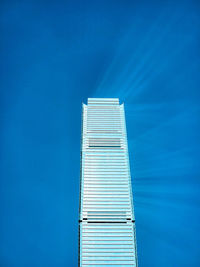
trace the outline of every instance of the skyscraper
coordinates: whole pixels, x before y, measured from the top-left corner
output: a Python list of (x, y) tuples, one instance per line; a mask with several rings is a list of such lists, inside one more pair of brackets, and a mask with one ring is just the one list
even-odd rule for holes
[(116, 267), (123, 266), (130, 267), (137, 266), (135, 227), (135, 223), (132, 198), (131, 180), (129, 162), (124, 109), (124, 105), (119, 103), (118, 98), (88, 98), (88, 105), (83, 104), (82, 125), (81, 169), (80, 211), (79, 226), (79, 267), (91, 267), (109, 266)]

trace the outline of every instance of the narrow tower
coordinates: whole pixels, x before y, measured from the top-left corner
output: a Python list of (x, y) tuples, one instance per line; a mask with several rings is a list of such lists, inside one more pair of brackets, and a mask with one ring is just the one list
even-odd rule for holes
[(118, 98), (88, 98), (88, 105), (83, 104), (82, 127), (81, 167), (80, 213), (79, 224), (79, 267), (94, 267), (107, 266), (116, 267), (123, 266), (130, 267), (137, 266), (135, 223), (132, 198), (131, 180), (129, 162), (125, 119), (124, 112), (124, 105), (119, 103)]

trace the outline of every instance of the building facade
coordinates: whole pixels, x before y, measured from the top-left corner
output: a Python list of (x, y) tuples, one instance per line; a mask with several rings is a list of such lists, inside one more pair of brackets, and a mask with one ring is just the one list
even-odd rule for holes
[(85, 267), (116, 266), (137, 267), (136, 239), (135, 232), (135, 223), (133, 206), (131, 180), (128, 151), (124, 107), (123, 103), (120, 106), (118, 98), (89, 98), (87, 105), (83, 104), (82, 125), (81, 165), (80, 213), (79, 224), (79, 267)]

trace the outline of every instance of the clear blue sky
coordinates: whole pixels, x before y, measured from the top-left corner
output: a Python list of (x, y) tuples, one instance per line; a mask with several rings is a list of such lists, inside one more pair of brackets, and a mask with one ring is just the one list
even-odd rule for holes
[(44, 1), (0, 1), (0, 69), (1, 73), (0, 136), (0, 266), (18, 267), (77, 266), (78, 254), (78, 224), (81, 116), (81, 104), (89, 97), (119, 97), (121, 102), (125, 103), (137, 231), (139, 267), (200, 267), (199, 255), (200, 251), (199, 219), (200, 193), (200, 171), (199, 167), (200, 145), (199, 135), (200, 125), (199, 119), (200, 75), (200, 5), (198, 1), (150, 1), (108, 1)]

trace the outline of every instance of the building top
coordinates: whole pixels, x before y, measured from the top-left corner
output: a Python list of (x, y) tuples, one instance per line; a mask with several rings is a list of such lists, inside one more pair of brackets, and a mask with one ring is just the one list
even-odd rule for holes
[(119, 105), (119, 99), (117, 98), (88, 98), (88, 105)]

